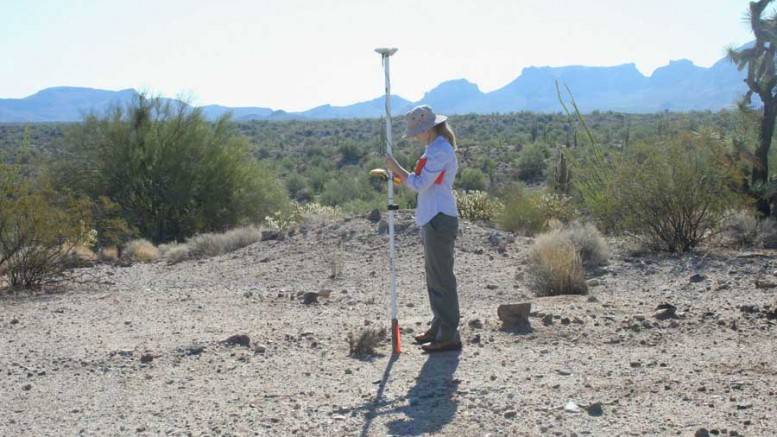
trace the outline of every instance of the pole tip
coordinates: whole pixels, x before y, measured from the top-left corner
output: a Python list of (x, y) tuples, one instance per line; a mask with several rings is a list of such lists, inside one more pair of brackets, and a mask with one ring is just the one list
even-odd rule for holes
[(390, 56), (394, 54), (398, 51), (398, 48), (376, 48), (375, 51), (376, 52), (384, 56)]

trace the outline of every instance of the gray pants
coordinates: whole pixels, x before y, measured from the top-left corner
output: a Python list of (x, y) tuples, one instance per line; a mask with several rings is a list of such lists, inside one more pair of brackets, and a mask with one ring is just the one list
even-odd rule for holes
[(424, 245), (426, 280), (433, 317), (429, 333), (435, 335), (438, 342), (450, 341), (458, 338), (458, 330), (460, 314), (457, 291), (457, 281), (453, 271), (454, 263), (454, 243), (458, 233), (458, 218), (440, 213), (422, 227), (422, 236)]

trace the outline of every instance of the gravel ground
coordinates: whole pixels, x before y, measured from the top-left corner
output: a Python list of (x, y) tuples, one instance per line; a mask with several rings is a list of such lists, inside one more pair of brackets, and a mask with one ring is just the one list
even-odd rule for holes
[[(350, 358), (347, 334), (389, 326), (387, 236), (364, 216), (315, 225), (281, 240), (266, 240), (224, 256), (169, 265), (162, 262), (125, 267), (102, 265), (77, 271), (80, 280), (52, 293), (5, 295), (0, 301), (0, 435), (192, 435), (411, 436), (432, 434), (458, 436), (593, 436), (668, 435), (777, 436), (777, 343), (775, 339), (775, 251), (715, 251), (681, 255), (630, 255), (618, 241), (611, 241), (610, 264), (589, 274), (590, 295), (534, 298), (524, 274), (530, 239), (505, 235), (473, 223), (462, 222), (456, 257), (462, 317), (463, 351), (427, 355), (412, 343), (412, 334), (424, 331), (429, 315), (418, 234), (409, 211), (398, 215), (397, 261), (402, 353), (393, 357), (387, 340), (373, 358)], [(496, 315), (499, 304), (531, 302), (530, 327), (504, 328)], [(661, 303), (676, 307), (675, 317), (662, 317)], [(305, 293), (316, 293), (318, 302), (304, 304)]]

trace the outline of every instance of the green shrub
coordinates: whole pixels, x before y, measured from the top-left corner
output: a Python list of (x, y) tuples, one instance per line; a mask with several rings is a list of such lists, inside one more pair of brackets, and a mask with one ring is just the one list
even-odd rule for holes
[(481, 221), (487, 224), (492, 223), (497, 215), (500, 213), (503, 206), (498, 200), (490, 196), (486, 192), (478, 191), (465, 192), (456, 190), (453, 193), (457, 203), (458, 212), (460, 217), (466, 220), (473, 221)]
[(485, 174), (480, 169), (474, 168), (465, 168), (457, 174), (457, 180), (455, 184), (461, 191), (485, 191), (487, 188), (487, 183)]
[(640, 148), (620, 160), (613, 173), (612, 182), (608, 190), (619, 212), (617, 225), (621, 229), (634, 234), (643, 245), (652, 250), (674, 252), (690, 250), (709, 238), (717, 231), (724, 215), (727, 210), (743, 205), (744, 197), (730, 190), (730, 168), (720, 162), (722, 143), (717, 139), (690, 134), (685, 134), (663, 145)]
[(544, 173), (547, 167), (546, 160), (549, 152), (546, 145), (539, 143), (534, 143), (529, 145), (521, 151), (517, 166), (517, 175), (519, 179), (528, 182), (540, 180), (544, 179)]
[(181, 240), (194, 234), (225, 229), (244, 223), (257, 223), (271, 212), (284, 208), (288, 198), (278, 178), (265, 166), (251, 157), (249, 142), (239, 134), (226, 116), (210, 124), (199, 109), (161, 99), (141, 96), (125, 109), (117, 107), (105, 116), (90, 115), (81, 123), (70, 127), (66, 134), (61, 157), (52, 168), (53, 178), (59, 188), (69, 189), (95, 200), (103, 196), (119, 207), (118, 212), (105, 215), (107, 219), (118, 218), (126, 220), (127, 228), (154, 242)]
[(573, 219), (577, 214), (569, 197), (551, 192), (527, 192), (519, 186), (508, 191), (504, 196), (504, 207), (496, 220), (500, 228), (507, 231), (532, 235), (547, 229), (551, 223), (555, 220), (565, 223)]
[(62, 199), (53, 193), (30, 192), (24, 183), (14, 188), (4, 187), (5, 194), (0, 194), (0, 264), (12, 288), (36, 289), (66, 280), (65, 272), (70, 267), (78, 266), (88, 256), (83, 242), (88, 241), (91, 235), (91, 230), (83, 224), (91, 222), (88, 203)]
[(538, 296), (566, 295), (571, 294), (587, 294), (588, 290), (582, 260), (573, 243), (560, 233), (555, 231), (547, 234), (542, 234), (537, 237), (530, 251), (530, 260), (528, 271), (532, 288)]

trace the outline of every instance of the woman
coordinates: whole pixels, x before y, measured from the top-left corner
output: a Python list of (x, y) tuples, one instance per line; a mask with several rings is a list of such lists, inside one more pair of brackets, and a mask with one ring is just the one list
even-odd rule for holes
[(456, 202), (452, 191), (458, 165), (455, 153), (456, 143), (454, 134), (446, 122), (447, 117), (435, 114), (431, 107), (424, 105), (415, 108), (405, 115), (406, 130), (404, 136), (417, 139), (427, 146), (413, 173), (401, 167), (391, 155), (386, 156), (386, 166), (410, 189), (418, 192), (416, 215), (416, 223), (420, 227), (424, 246), (426, 280), (433, 317), (429, 330), (414, 338), (428, 352), (459, 350), (462, 346), (458, 331), (460, 313), (459, 309), (456, 278), (453, 271), (454, 263), (454, 243), (458, 233), (458, 214)]

